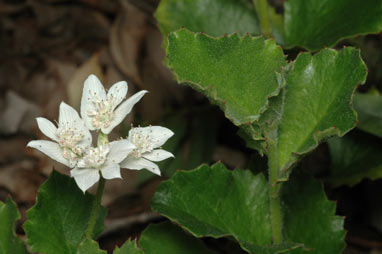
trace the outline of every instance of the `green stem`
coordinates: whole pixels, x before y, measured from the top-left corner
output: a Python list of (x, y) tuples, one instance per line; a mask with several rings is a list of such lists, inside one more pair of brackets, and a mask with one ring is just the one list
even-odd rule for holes
[(278, 180), (278, 173), (279, 167), (278, 169), (277, 150), (277, 146), (274, 142), (270, 141), (268, 153), (269, 178), (269, 197), (270, 201), (271, 223), (272, 229), (273, 243), (277, 244), (282, 242), (282, 226), (283, 222), (282, 219), (282, 215), (280, 201), (280, 194), (281, 184)]
[[(101, 173), (99, 173), (100, 175), (100, 179), (98, 184), (96, 196), (93, 202), (92, 208), (89, 221), (86, 237), (91, 239), (92, 235), (98, 215), (100, 206), (101, 206), (101, 201), (104, 189), (105, 183), (105, 179), (103, 178)], [(100, 131), (97, 141), (97, 146), (105, 145), (109, 142), (108, 140), (108, 136)]]
[(97, 142), (97, 146), (98, 146), (102, 145), (107, 144), (109, 143), (108, 139), (108, 135), (104, 134), (105, 133), (100, 132), (98, 136)]
[(273, 37), (272, 36), (272, 28), (271, 28), (269, 16), (268, 9), (269, 8), (267, 0), (253, 0), (254, 5), (259, 18), (261, 30), (263, 35), (267, 38)]
[(96, 196), (93, 202), (93, 204), (90, 217), (88, 228), (86, 235), (88, 238), (92, 238), (92, 235), (94, 228), (98, 215), (99, 210), (101, 203), (102, 196), (104, 189), (105, 184), (105, 180), (100, 174), (100, 179), (98, 185)]

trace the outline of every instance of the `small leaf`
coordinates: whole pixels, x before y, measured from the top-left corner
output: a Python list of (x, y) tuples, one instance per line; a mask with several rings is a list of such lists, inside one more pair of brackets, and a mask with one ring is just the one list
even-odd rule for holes
[(216, 39), (203, 34), (193, 33), (187, 30), (180, 30), (168, 35), (169, 44), (167, 50), (169, 67), (172, 68), (179, 82), (185, 82), (197, 90), (205, 94), (212, 101), (219, 105), (225, 112), (227, 117), (237, 125), (248, 124), (258, 119), (261, 113), (266, 110), (269, 97), (279, 94), (280, 84), (275, 72), (281, 72), (281, 67), (286, 64), (282, 49), (277, 46), (273, 40), (265, 40), (260, 37), (254, 37), (248, 36), (240, 37), (236, 34)]
[(256, 15), (252, 5), (246, 1), (240, 0), (162, 0), (159, 5), (156, 11), (155, 16), (159, 23), (160, 29), (163, 35), (165, 36), (171, 32), (179, 29), (183, 27), (195, 32), (204, 32), (213, 36), (220, 36), (225, 34), (232, 33), (236, 31), (241, 34), (247, 33), (260, 34), (260, 32)]
[(354, 109), (358, 112), (359, 123), (357, 126), (357, 128), (382, 138), (382, 96), (379, 94), (363, 94), (357, 93), (354, 97)]
[(98, 243), (96, 241), (86, 238), (80, 243), (80, 244), (78, 247), (77, 254), (107, 254), (107, 252), (103, 250), (100, 250), (99, 247)]
[(121, 248), (116, 247), (113, 252), (113, 254), (143, 254), (143, 251), (138, 248), (135, 240), (127, 240), (122, 246)]
[(240, 242), (243, 248), (252, 251), (263, 251), (261, 253), (265, 253), (266, 249), (272, 248), (275, 252), (293, 247), (289, 244), (285, 244), (278, 246), (271, 246), (271, 241), (272, 237), (270, 223), (268, 191), (268, 184), (262, 173), (255, 176), (249, 171), (240, 170), (228, 171), (221, 162), (210, 167), (205, 164), (194, 170), (176, 173), (171, 179), (161, 184), (158, 188), (152, 200), (152, 208), (179, 224), (197, 237), (201, 237), (208, 236), (218, 238), (230, 235)]
[(341, 138), (333, 138), (328, 140), (331, 159), (331, 168), (329, 181), (334, 188), (341, 185), (346, 185), (353, 186), (359, 183), (362, 179), (367, 178), (374, 180), (377, 179), (382, 178), (382, 144), (381, 140), (371, 135), (364, 133), (354, 131)]
[(258, 136), (262, 135), (269, 149), (272, 145), (272, 151), (268, 150), (268, 157), (277, 162), (279, 170), (278, 175), (278, 180), (286, 180), (290, 172), (289, 168), (294, 165), (300, 156), (313, 150), (321, 140), (334, 135), (342, 136), (354, 127), (356, 122), (356, 115), (351, 106), (353, 92), (357, 85), (364, 82), (366, 77), (366, 67), (359, 55), (359, 51), (352, 48), (345, 48), (338, 52), (330, 49), (324, 50), (313, 56), (307, 53), (300, 54), (291, 68), (286, 74), (286, 85), (280, 95), (271, 99), (269, 108), (263, 115), (258, 123), (254, 123), (252, 131)]
[[(86, 233), (92, 207), (94, 196), (87, 193), (84, 195), (72, 178), (53, 171), (49, 178), (40, 188), (37, 197), (36, 203), (27, 213), (28, 221), (23, 225), (27, 235), (27, 242), (33, 251), (48, 254), (66, 254), (77, 253), (77, 247), (83, 239)], [(95, 237), (103, 230), (104, 219), (106, 215), (106, 209), (101, 207), (97, 220), (93, 236)]]
[(203, 254), (211, 254), (215, 252), (208, 250), (201, 240), (197, 239), (192, 236), (185, 233), (181, 228), (176, 226), (168, 222), (157, 224), (150, 224), (141, 235), (140, 242), (141, 247), (144, 251), (144, 253), (167, 254), (196, 254), (194, 253)]
[(326, 253), (337, 254), (341, 253), (345, 246), (344, 242), (345, 234), (345, 230), (343, 229), (344, 219), (338, 216), (335, 216), (336, 206), (334, 202), (328, 201), (322, 186), (318, 181), (314, 180), (311, 176), (299, 173), (292, 176), (290, 180), (283, 185), (281, 198), (283, 202), (284, 218), (284, 237), (288, 240), (304, 244), (305, 250), (301, 249), (296, 249), (288, 253), (298, 254), (299, 253)]
[(343, 38), (352, 37), (360, 34), (377, 33), (382, 31), (382, 2), (379, 0), (366, 0), (368, 1), (352, 0), (290, 0), (285, 2), (284, 6), (285, 12), (285, 39), (288, 47), (299, 46), (312, 50), (317, 50), (326, 46), (331, 47), (338, 41)]
[(22, 240), (18, 238), (15, 232), (15, 225), (17, 220), (20, 219), (20, 215), (18, 211), (17, 207), (10, 197), (9, 197), (6, 203), (0, 202), (0, 254), (24, 254), (28, 253)]

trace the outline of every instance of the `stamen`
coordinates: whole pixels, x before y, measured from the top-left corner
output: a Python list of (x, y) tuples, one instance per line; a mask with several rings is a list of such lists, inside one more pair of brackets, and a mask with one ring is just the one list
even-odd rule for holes
[(140, 158), (144, 153), (153, 151), (154, 147), (154, 143), (150, 134), (152, 134), (151, 132), (144, 134), (141, 130), (134, 128), (133, 128), (129, 135), (129, 141), (134, 144), (137, 148), (131, 153), (133, 154), (135, 158)]
[(91, 111), (88, 111), (88, 116), (92, 118), (91, 122), (94, 127), (98, 129), (105, 128), (109, 127), (114, 117), (114, 110), (117, 105), (116, 104), (116, 98), (112, 95), (108, 95), (106, 99), (107, 100), (102, 99), (99, 97), (94, 98), (93, 103), (96, 109)]

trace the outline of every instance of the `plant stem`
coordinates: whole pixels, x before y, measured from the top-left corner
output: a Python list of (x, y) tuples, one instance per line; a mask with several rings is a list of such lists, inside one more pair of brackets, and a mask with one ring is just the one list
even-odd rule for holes
[[(90, 216), (88, 228), (87, 230), (86, 237), (91, 239), (92, 235), (98, 215), (99, 210), (101, 203), (103, 193), (105, 184), (105, 179), (103, 178), (101, 173), (99, 173), (100, 175), (100, 179), (98, 184), (96, 196), (93, 202), (92, 208)], [(102, 145), (108, 144), (108, 135), (104, 134), (105, 133), (100, 132), (98, 136), (97, 143), (98, 147)]]
[(267, 38), (273, 37), (272, 36), (272, 29), (270, 23), (268, 9), (269, 8), (267, 0), (253, 0), (254, 5), (259, 18), (261, 30), (262, 34)]
[(88, 228), (86, 235), (89, 238), (91, 238), (98, 215), (99, 210), (101, 203), (102, 196), (104, 189), (105, 184), (105, 180), (100, 174), (100, 179), (98, 185), (96, 196), (93, 202), (93, 204), (90, 217)]
[(277, 150), (277, 145), (273, 141), (269, 141), (268, 153), (269, 181), (269, 194), (270, 204), (271, 220), (273, 243), (275, 244), (282, 243), (282, 226), (283, 222), (282, 219), (282, 215), (280, 201), (280, 194), (281, 184), (278, 180), (278, 173), (279, 167), (278, 169)]
[(97, 139), (97, 146), (101, 146), (102, 145), (107, 144), (109, 143), (108, 139), (108, 135), (104, 134), (105, 133), (100, 132)]

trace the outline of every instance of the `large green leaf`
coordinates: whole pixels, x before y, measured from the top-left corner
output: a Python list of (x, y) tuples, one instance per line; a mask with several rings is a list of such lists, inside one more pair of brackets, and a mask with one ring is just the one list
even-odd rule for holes
[(143, 251), (138, 248), (135, 240), (127, 240), (121, 247), (121, 248), (116, 247), (114, 251), (113, 250), (113, 254), (143, 254)]
[(17, 254), (21, 254), (28, 253), (26, 249), (22, 240), (17, 237), (15, 231), (15, 225), (17, 220), (21, 218), (16, 205), (9, 197), (6, 203), (0, 202), (0, 254), (10, 254), (8, 253)]
[(167, 254), (196, 254), (194, 253), (203, 254), (211, 254), (216, 252), (208, 250), (201, 240), (197, 239), (192, 236), (185, 233), (180, 227), (176, 226), (168, 222), (158, 224), (153, 224), (149, 225), (147, 229), (143, 232), (139, 241), (144, 253)]
[(103, 250), (100, 250), (99, 247), (98, 243), (96, 241), (86, 238), (79, 244), (77, 254), (107, 254), (107, 252)]
[(366, 77), (366, 67), (359, 55), (359, 51), (352, 48), (345, 48), (338, 52), (330, 49), (324, 50), (313, 56), (308, 53), (304, 53), (299, 55), (289, 71), (285, 74), (286, 86), (278, 97), (272, 98), (269, 108), (255, 125), (258, 125), (252, 130), (257, 137), (259, 132), (263, 134), (268, 157), (278, 164), (278, 180), (286, 180), (290, 172), (289, 168), (294, 165), (300, 156), (314, 149), (322, 139), (335, 135), (342, 136), (356, 125), (356, 115), (351, 106), (353, 93), (357, 85), (364, 82)]
[(162, 34), (166, 36), (170, 32), (177, 30), (183, 27), (195, 32), (204, 32), (213, 36), (219, 36), (237, 31), (241, 34), (247, 33), (258, 34), (260, 33), (255, 12), (252, 5), (248, 1), (240, 0), (162, 0), (156, 11), (155, 16), (157, 18)]
[(344, 231), (342, 227), (344, 219), (334, 216), (335, 204), (327, 200), (320, 184), (309, 177), (302, 175), (298, 175), (287, 182), (282, 190), (282, 208), (284, 215), (284, 234), (286, 241), (278, 245), (271, 245), (271, 235), (268, 190), (269, 186), (263, 174), (254, 175), (249, 171), (240, 170), (228, 171), (221, 162), (211, 166), (203, 165), (196, 169), (191, 171), (178, 172), (169, 180), (160, 184), (152, 201), (152, 208), (179, 224), (197, 237), (209, 236), (214, 237), (232, 236), (239, 241), (243, 248), (253, 253), (288, 253), (293, 250), (297, 251), (302, 244), (315, 253), (338, 253), (343, 246)]
[(382, 31), (382, 0), (314, 0), (287, 0), (284, 5), (285, 11), (284, 16), (285, 39), (287, 47), (300, 46), (312, 50), (320, 49), (326, 46), (328, 47), (332, 46), (339, 40), (343, 38), (355, 36), (360, 34), (377, 33)]
[(382, 96), (379, 94), (363, 94), (357, 93), (354, 98), (354, 109), (357, 111), (359, 119), (359, 123), (357, 127), (362, 130), (370, 133), (379, 137), (382, 137)]
[(329, 181), (333, 187), (345, 185), (353, 186), (365, 178), (374, 179), (382, 178), (382, 140), (371, 135), (360, 132), (352, 132), (341, 138), (333, 138), (328, 140), (331, 158), (331, 168)]
[[(354, 90), (357, 85), (364, 82), (366, 77), (366, 67), (359, 55), (359, 51), (353, 48), (345, 48), (338, 52), (330, 49), (324, 50), (313, 56), (307, 53), (301, 54), (297, 57), (296, 61), (285, 68), (282, 75), (274, 75), (285, 64), (282, 53), (272, 40), (265, 41), (261, 38), (245, 37), (240, 38), (236, 35), (216, 39), (200, 34), (192, 33), (186, 30), (179, 30), (169, 35), (168, 58), (168, 63), (175, 73), (179, 82), (188, 82), (191, 86), (205, 94), (225, 111), (226, 116), (232, 120), (235, 124), (244, 126), (252, 141), (251, 147), (258, 149), (262, 152), (267, 152), (272, 161), (277, 162), (279, 180), (286, 180), (290, 171), (288, 170), (297, 160), (300, 155), (308, 152), (315, 148), (321, 139), (334, 135), (341, 136), (354, 127), (356, 122), (355, 112), (350, 107)], [(279, 95), (271, 98), (268, 107), (268, 98), (277, 95), (282, 86), (286, 86)]]
[(300, 253), (324, 253), (339, 254), (345, 247), (344, 243), (345, 231), (343, 228), (344, 218), (335, 215), (336, 207), (335, 202), (328, 201), (322, 186), (318, 181), (314, 180), (311, 176), (299, 173), (292, 176), (290, 180), (284, 184), (282, 191), (282, 198), (284, 214), (284, 237), (295, 242), (304, 243), (304, 249), (296, 249), (290, 252), (295, 254)]
[[(27, 242), (30, 246), (32, 251), (47, 254), (66, 254), (77, 253), (77, 247), (85, 237), (89, 220), (94, 196), (87, 193), (84, 195), (72, 178), (53, 171), (49, 178), (40, 188), (37, 197), (36, 203), (27, 213), (28, 221), (23, 225), (27, 235)], [(96, 237), (102, 230), (106, 213), (106, 209), (101, 207), (97, 220), (93, 236)]]
[(258, 119), (261, 113), (266, 110), (269, 97), (277, 95), (280, 88), (280, 84), (275, 73), (281, 71), (281, 67), (285, 65), (285, 58), (281, 49), (271, 40), (265, 40), (260, 37), (254, 37), (248, 36), (240, 37), (234, 34), (216, 39), (203, 34), (195, 33), (182, 29), (168, 35), (169, 44), (167, 50), (169, 67), (172, 68), (179, 82), (187, 82), (194, 88), (205, 94), (225, 111), (227, 117), (237, 125), (250, 123)]
[[(152, 201), (152, 208), (180, 224), (197, 237), (208, 236), (217, 238), (230, 235), (240, 242), (245, 249), (252, 251), (263, 251), (259, 253), (266, 253), (267, 248), (262, 247), (271, 244), (272, 235), (269, 220), (270, 222), (268, 191), (268, 185), (265, 178), (261, 173), (255, 176), (249, 171), (240, 170), (228, 171), (221, 162), (210, 167), (204, 164), (195, 170), (176, 173), (171, 179), (161, 184), (158, 188)], [(290, 244), (281, 246), (268, 246), (276, 251), (283, 250), (291, 247)]]

